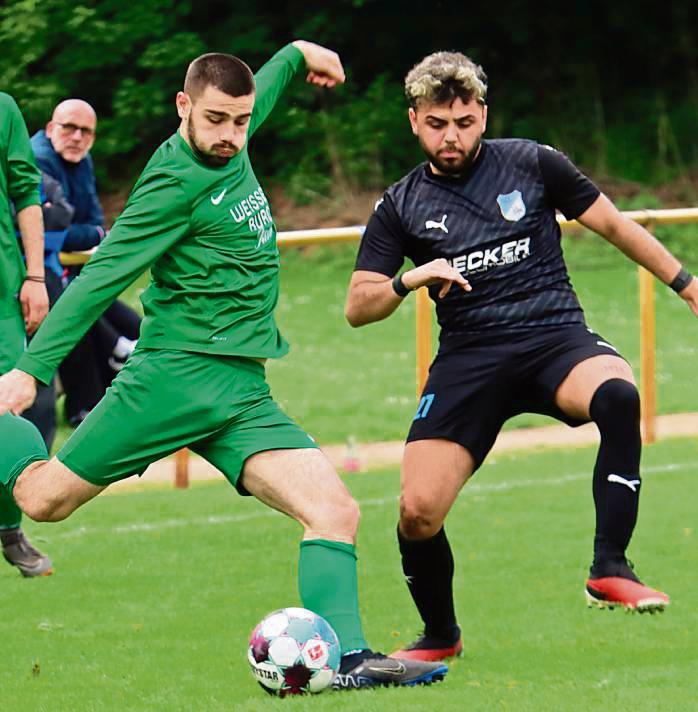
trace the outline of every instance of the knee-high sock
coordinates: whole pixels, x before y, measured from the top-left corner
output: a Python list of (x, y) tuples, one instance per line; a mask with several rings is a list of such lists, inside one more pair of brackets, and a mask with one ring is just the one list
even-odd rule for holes
[(22, 517), (21, 510), (18, 508), (10, 494), (0, 487), (0, 530), (10, 529), (14, 529), (20, 526)]
[(403, 571), (412, 597), (425, 625), (425, 634), (447, 640), (458, 637), (454, 607), (452, 584), (454, 572), (454, 561), (451, 549), (443, 527), (434, 537), (426, 540), (409, 540), (404, 538), (398, 526), (398, 539), (402, 560)]
[(299, 568), (299, 586), (300, 596), (304, 606), (325, 618), (335, 630), (340, 642), (342, 653), (353, 650), (360, 650), (368, 648), (362, 629), (358, 600), (357, 559), (354, 545), (321, 539), (301, 541)]
[(614, 573), (607, 567), (623, 559), (637, 520), (641, 479), (639, 474), (641, 449), (640, 416), (640, 401), (638, 392), (634, 385), (622, 379), (612, 379), (602, 384), (595, 393), (590, 404), (590, 413), (600, 432), (601, 440), (593, 477), (593, 494), (596, 511), (596, 530), (594, 544), (594, 562), (591, 574), (600, 576)]
[[(25, 468), (33, 462), (48, 459), (48, 454), (44, 442), (38, 429), (26, 419), (10, 414), (0, 415), (0, 490), (3, 495), (2, 501), (13, 505), (12, 492), (16, 480)], [(18, 525), (17, 515), (12, 506), (3, 505), (2, 513), (7, 513), (11, 521), (7, 523), (0, 520), (0, 527), (14, 524)]]

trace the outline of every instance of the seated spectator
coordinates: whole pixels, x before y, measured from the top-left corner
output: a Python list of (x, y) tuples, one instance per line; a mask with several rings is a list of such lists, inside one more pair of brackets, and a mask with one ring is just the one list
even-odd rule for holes
[[(38, 165), (43, 174), (43, 187), (46, 198), (43, 204), (44, 219), (59, 229), (67, 207), (73, 212), (68, 224), (60, 229), (47, 231), (46, 250), (47, 275), (51, 271), (49, 294), (53, 304), (70, 281), (79, 273), (79, 268), (67, 272), (60, 266), (57, 253), (87, 250), (97, 246), (105, 235), (103, 212), (97, 194), (93, 163), (89, 152), (95, 141), (97, 116), (93, 108), (83, 100), (69, 99), (57, 105), (45, 129), (32, 136), (31, 141)], [(118, 300), (103, 315), (62, 363), (59, 373), (65, 396), (66, 419), (76, 427), (101, 398), (111, 381), (135, 347), (141, 320), (136, 312)]]

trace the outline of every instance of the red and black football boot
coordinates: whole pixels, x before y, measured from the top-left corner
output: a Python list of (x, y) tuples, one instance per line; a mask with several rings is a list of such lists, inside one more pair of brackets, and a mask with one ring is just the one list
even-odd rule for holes
[(589, 607), (607, 608), (612, 609), (617, 606), (621, 606), (629, 611), (642, 613), (647, 612), (651, 613), (662, 612), (670, 603), (669, 595), (651, 588), (643, 584), (634, 573), (628, 561), (624, 560), (600, 567), (601, 571), (592, 569), (590, 577), (586, 582), (585, 592), (587, 603)]
[(425, 633), (412, 643), (404, 648), (391, 653), (390, 657), (395, 658), (418, 660), (428, 662), (434, 662), (461, 655), (463, 648), (462, 639), (460, 633), (460, 629), (456, 627), (456, 635), (450, 639), (429, 635)]

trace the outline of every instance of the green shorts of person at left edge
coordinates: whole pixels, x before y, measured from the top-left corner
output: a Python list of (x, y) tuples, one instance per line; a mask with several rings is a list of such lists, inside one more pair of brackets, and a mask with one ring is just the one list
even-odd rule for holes
[(315, 441), (290, 419), (272, 399), (262, 363), (249, 358), (157, 349), (136, 349), (101, 400), (57, 454), (57, 458), (78, 476), (95, 485), (104, 486), (135, 474), (141, 475), (148, 465), (186, 446), (200, 455), (222, 472), (241, 494), (248, 494), (238, 482), (245, 460), (257, 452), (280, 449), (317, 448)]

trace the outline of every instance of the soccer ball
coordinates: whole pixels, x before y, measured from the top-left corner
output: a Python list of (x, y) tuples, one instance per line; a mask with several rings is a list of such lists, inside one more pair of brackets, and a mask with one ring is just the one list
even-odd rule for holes
[(249, 642), (247, 657), (255, 678), (266, 692), (283, 697), (294, 694), (319, 693), (331, 685), (339, 668), (340, 660), (340, 645), (335, 632), (324, 618), (306, 609), (290, 607), (269, 613), (253, 630)]

